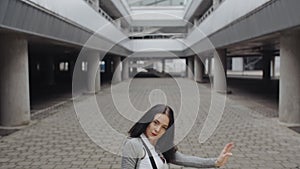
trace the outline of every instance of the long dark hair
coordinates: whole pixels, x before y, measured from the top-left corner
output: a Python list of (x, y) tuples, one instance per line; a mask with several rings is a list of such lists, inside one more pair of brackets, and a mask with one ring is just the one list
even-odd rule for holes
[(155, 147), (163, 154), (167, 161), (168, 162), (172, 161), (173, 158), (174, 160), (174, 154), (176, 150), (176, 148), (174, 144), (174, 128), (175, 130), (174, 121), (174, 113), (172, 109), (169, 106), (161, 104), (157, 104), (151, 108), (143, 115), (139, 121), (134, 124), (132, 128), (128, 132), (130, 137), (135, 138), (140, 137), (141, 134), (145, 132), (149, 124), (154, 120), (154, 116), (157, 114), (164, 114), (168, 116), (169, 118), (169, 124), (167, 130), (157, 142)]

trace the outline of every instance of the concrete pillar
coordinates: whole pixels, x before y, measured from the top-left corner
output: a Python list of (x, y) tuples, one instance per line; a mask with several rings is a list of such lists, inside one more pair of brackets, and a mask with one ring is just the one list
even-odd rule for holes
[(263, 54), (263, 79), (266, 80), (270, 80), (271, 78), (271, 60), (273, 56), (273, 52), (271, 51), (264, 51)]
[(72, 85), (72, 89), (73, 95), (76, 95), (81, 94), (87, 91), (87, 70), (86, 66), (87, 61), (86, 56), (88, 55), (85, 49), (84, 49), (77, 55), (79, 56), (75, 59), (75, 63), (73, 68)]
[(232, 60), (232, 71), (243, 71), (244, 69), (244, 65), (243, 58), (241, 57), (233, 57)]
[(271, 74), (270, 72), (271, 76), (271, 77), (275, 77), (275, 57), (274, 55), (271, 59)]
[(130, 63), (132, 63), (131, 66), (132, 70), (131, 75), (131, 77), (134, 77), (137, 73), (137, 69), (136, 64), (137, 66), (137, 61), (134, 60)]
[(189, 71), (188, 62), (188, 58), (185, 58), (186, 66), (185, 77), (188, 78), (188, 69)]
[(226, 75), (227, 68), (226, 62), (227, 64), (226, 57), (226, 50), (223, 49), (219, 49), (214, 52), (214, 72), (213, 83), (214, 89), (216, 92), (223, 93), (227, 93)]
[(220, 0), (213, 0), (213, 8), (216, 9), (220, 4)]
[(195, 55), (194, 58), (194, 80), (197, 82), (204, 82), (203, 78), (204, 72), (204, 66), (201, 60), (198, 55)]
[(165, 73), (165, 59), (162, 59), (162, 73)]
[(46, 77), (45, 81), (46, 85), (47, 85), (51, 86), (55, 84), (55, 66), (54, 59), (52, 55), (47, 55), (49, 56), (45, 56), (45, 60), (43, 61), (46, 62), (42, 65), (44, 65), (45, 79)]
[(108, 59), (105, 59), (105, 72), (107, 75), (111, 75), (112, 73), (112, 69), (113, 71), (112, 66), (112, 60), (110, 58), (106, 58)]
[(29, 124), (30, 120), (29, 82), (28, 54), (28, 41), (20, 37), (1, 34), (0, 43), (0, 80), (0, 126), (18, 126), (25, 125)]
[(92, 3), (92, 6), (97, 12), (99, 8), (99, 0), (89, 0), (90, 3)]
[(100, 59), (100, 52), (93, 50), (89, 50), (87, 53), (86, 60), (87, 58), (87, 93), (92, 94), (99, 92), (101, 88), (100, 85), (100, 63), (99, 65)]
[(194, 79), (194, 71), (193, 73), (194, 69), (194, 57), (188, 57), (187, 59), (188, 65), (187, 63), (188, 69), (187, 70), (188, 78), (190, 79)]
[(122, 79), (125, 80), (129, 79), (129, 60), (125, 58), (122, 63), (123, 64), (122, 69)]
[(194, 18), (193, 23), (195, 29), (198, 25), (198, 19), (196, 18)]
[(209, 76), (211, 76), (212, 72), (211, 68), (212, 66), (212, 58), (210, 57), (206, 59), (208, 60), (207, 70), (208, 71), (207, 74)]
[(280, 40), (280, 80), (279, 103), (279, 121), (286, 124), (291, 125), (300, 125), (300, 65), (299, 67), (300, 61), (300, 50), (299, 46), (300, 42), (300, 32), (296, 32), (298, 33), (283, 34)]
[(117, 56), (114, 56), (113, 61), (113, 65), (114, 69), (112, 82), (113, 84), (121, 82), (122, 78), (121, 77), (121, 69), (120, 65), (121, 61), (121, 57)]
[(115, 22), (115, 26), (119, 29), (121, 29), (121, 19), (118, 19), (113, 22)]
[(76, 59), (75, 61), (72, 57), (72, 60), (71, 58), (69, 64), (71, 65), (69, 66), (70, 70), (70, 77), (72, 78), (75, 67), (75, 65)]
[(123, 32), (128, 35), (129, 35), (130, 32), (129, 25), (126, 25), (124, 29), (123, 27)]

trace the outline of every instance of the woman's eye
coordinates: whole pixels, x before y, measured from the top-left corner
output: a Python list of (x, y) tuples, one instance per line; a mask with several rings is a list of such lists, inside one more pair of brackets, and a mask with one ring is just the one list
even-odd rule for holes
[(157, 125), (159, 123), (157, 121), (153, 121), (153, 123)]

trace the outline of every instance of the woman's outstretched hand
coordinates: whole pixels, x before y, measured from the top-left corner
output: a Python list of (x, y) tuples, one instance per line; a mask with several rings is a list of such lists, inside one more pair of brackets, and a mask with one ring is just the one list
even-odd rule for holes
[(225, 165), (227, 162), (229, 157), (233, 155), (232, 154), (231, 151), (234, 146), (234, 144), (232, 143), (228, 143), (224, 148), (217, 159), (216, 164), (217, 167), (221, 167)]

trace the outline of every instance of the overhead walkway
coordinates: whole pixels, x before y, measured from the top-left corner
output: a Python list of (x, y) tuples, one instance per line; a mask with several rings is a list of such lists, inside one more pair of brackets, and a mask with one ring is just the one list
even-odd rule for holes
[[(27, 0), (5, 0), (0, 2), (1, 8), (0, 27), (5, 30), (14, 31), (19, 34), (25, 34), (30, 41), (32, 36), (41, 40), (48, 41), (66, 46), (70, 46), (81, 47), (88, 44), (85, 43), (92, 37), (100, 44), (97, 46), (86, 46), (86, 47), (100, 50), (104, 48), (110, 49), (113, 48), (120, 52), (130, 53), (126, 48), (118, 46), (119, 40), (125, 40), (127, 37), (124, 33), (115, 26), (113, 22), (90, 7), (87, 3), (82, 0), (66, 1), (49, 1)], [(77, 15), (79, 11), (83, 15)], [(67, 7), (72, 7), (67, 10), (65, 8)]]
[[(89, 7), (85, 1), (77, 0), (72, 3), (64, 2), (47, 2), (32, 0), (16, 0), (8, 1), (1, 1), (2, 13), (2, 17), (0, 21), (2, 29), (14, 30), (19, 32), (52, 40), (57, 40), (67, 44), (79, 45), (80, 46), (84, 45), (89, 38), (95, 34), (99, 43), (104, 43), (99, 46), (99, 50), (103, 50), (102, 46), (112, 46), (117, 45), (119, 48), (113, 52), (122, 53), (117, 50), (128, 53), (145, 50), (149, 44), (151, 46), (151, 50), (156, 49), (162, 49), (160, 45), (167, 46), (166, 51), (180, 51), (185, 50), (187, 56), (193, 52), (200, 53), (210, 49), (201, 48), (201, 42), (207, 38), (212, 42), (214, 48), (219, 48), (231, 45), (248, 40), (254, 40), (257, 38), (278, 38), (279, 31), (285, 31), (291, 29), (300, 25), (298, 19), (299, 15), (296, 8), (299, 2), (294, 0), (286, 2), (279, 0), (257, 0), (249, 2), (247, 5), (241, 2), (236, 3), (235, 0), (226, 0), (202, 22), (194, 27), (189, 34), (183, 41), (175, 39), (171, 42), (163, 40), (145, 40), (130, 41), (125, 33), (120, 30), (112, 20), (108, 20)], [(79, 16), (75, 14), (77, 12), (76, 7), (81, 9), (85, 16)], [(68, 10), (64, 10), (59, 6), (73, 6)], [(234, 5), (238, 6), (238, 11), (234, 10), (228, 11)], [(9, 9), (21, 9), (13, 13)], [(254, 27), (251, 30), (243, 29), (249, 27)], [(259, 28), (254, 26), (259, 24)], [(226, 13), (226, 19), (223, 17)], [(90, 22), (96, 20), (98, 22)]]

